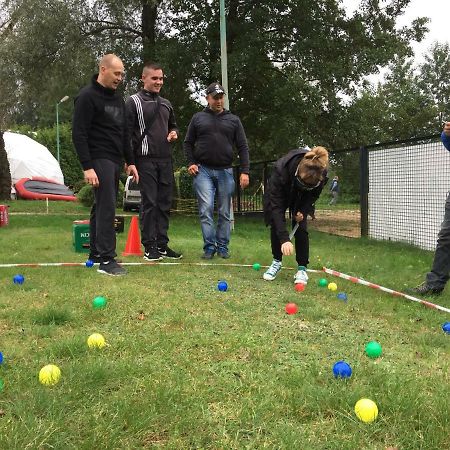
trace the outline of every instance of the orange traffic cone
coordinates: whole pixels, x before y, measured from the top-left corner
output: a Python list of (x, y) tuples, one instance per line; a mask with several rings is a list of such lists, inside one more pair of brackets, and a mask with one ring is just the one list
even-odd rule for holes
[(137, 216), (133, 216), (131, 220), (130, 226), (129, 230), (126, 244), (124, 252), (121, 254), (124, 256), (142, 256), (143, 254), (141, 249), (140, 236)]

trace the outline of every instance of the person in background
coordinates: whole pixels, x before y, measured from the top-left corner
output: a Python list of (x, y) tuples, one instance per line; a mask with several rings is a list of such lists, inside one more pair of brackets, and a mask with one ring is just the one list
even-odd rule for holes
[[(450, 268), (450, 193), (446, 197), (444, 218), (438, 236), (437, 245), (431, 270), (426, 275), (425, 281), (416, 287), (409, 290), (412, 294), (427, 295), (440, 295), (444, 289), (449, 278)], [(441, 136), (442, 143), (447, 150), (450, 151), (450, 122), (445, 122)]]
[(173, 194), (173, 171), (171, 143), (178, 139), (178, 130), (172, 105), (168, 100), (159, 95), (164, 82), (164, 77), (162, 67), (155, 63), (146, 63), (143, 69), (142, 75), (143, 89), (129, 98), (126, 103), (129, 132), (136, 160), (136, 166), (139, 172), (140, 178), (139, 186), (141, 193), (140, 223), (142, 244), (145, 248), (144, 259), (148, 261), (157, 261), (165, 258), (178, 259), (182, 258), (182, 254), (171, 249), (168, 245), (169, 239), (168, 235), (170, 211)]
[(120, 171), (123, 159), (127, 162), (127, 174), (133, 176), (138, 182), (139, 176), (135, 166), (127, 131), (126, 122), (125, 104), (117, 89), (122, 81), (124, 74), (124, 66), (120, 58), (113, 54), (105, 54), (99, 62), (99, 73), (94, 75), (90, 84), (81, 89), (74, 102), (74, 112), (72, 126), (72, 137), (74, 145), (84, 172), (85, 181), (93, 187), (94, 201), (90, 216), (90, 252), (89, 259), (99, 264), (98, 272), (113, 276), (126, 275), (126, 270), (115, 261), (116, 254), (116, 236), (114, 227), (115, 211)]
[(307, 266), (309, 261), (309, 235), (307, 229), (307, 215), (314, 217), (315, 202), (319, 197), (327, 181), (328, 151), (323, 147), (318, 146), (311, 149), (307, 148), (291, 150), (288, 154), (281, 158), (276, 162), (264, 196), (264, 216), (266, 225), (270, 225), (271, 231), (271, 245), (273, 260), (267, 271), (263, 275), (263, 279), (267, 281), (273, 281), (282, 267), (282, 256), (293, 255), (294, 247), (290, 240), (289, 233), (286, 226), (286, 210), (288, 209), (291, 215), (293, 228), (298, 222), (298, 227), (295, 233), (295, 252), (298, 269), (294, 277), (294, 283), (308, 284)]
[[(194, 114), (188, 128), (184, 143), (184, 149), (187, 161), (188, 173), (193, 176), (193, 186), (198, 200), (199, 212), (204, 244), (202, 259), (212, 259), (216, 253), (220, 257), (226, 259), (230, 257), (229, 246), (231, 227), (231, 201), (235, 186), (232, 167), (233, 159), (233, 147), (237, 149), (240, 162), (240, 186), (243, 190), (249, 183), (249, 151), (246, 136), (240, 119), (229, 111), (224, 108), (224, 88), (217, 82), (208, 86), (206, 90), (206, 99), (209, 105), (202, 111)], [(217, 196), (218, 219), (216, 228), (214, 222), (214, 200)]]
[(339, 191), (339, 180), (338, 176), (334, 176), (330, 186), (330, 193), (332, 198), (331, 199), (329, 203), (329, 205), (336, 205), (338, 199)]

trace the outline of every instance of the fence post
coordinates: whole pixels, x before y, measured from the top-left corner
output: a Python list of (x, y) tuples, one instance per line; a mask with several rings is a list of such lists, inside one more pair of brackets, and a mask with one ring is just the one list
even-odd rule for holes
[(360, 159), (359, 157), (360, 167), (360, 231), (362, 237), (368, 237), (369, 233), (369, 204), (368, 200), (369, 186), (369, 165), (368, 150), (363, 145), (360, 149)]

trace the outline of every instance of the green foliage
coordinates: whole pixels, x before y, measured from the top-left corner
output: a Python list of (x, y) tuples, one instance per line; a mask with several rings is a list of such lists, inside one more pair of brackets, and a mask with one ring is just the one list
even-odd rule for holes
[(191, 199), (195, 197), (192, 184), (192, 176), (188, 172), (186, 167), (181, 167), (175, 174), (175, 179), (177, 190), (177, 197), (185, 199)]
[[(250, 144), (252, 158), (271, 159), (302, 143), (347, 146), (355, 143), (343, 140), (349, 135), (339, 126), (346, 107), (341, 94), (351, 95), (363, 76), (376, 72), (397, 56), (411, 54), (410, 41), (422, 39), (425, 29), (426, 19), (415, 20), (409, 27), (398, 28), (396, 22), (411, 1), (392, 1), (387, 4), (368, 0), (362, 0), (360, 8), (352, 17), (348, 17), (339, 0), (270, 0), (249, 2), (227, 1), (227, 38), (229, 78), (229, 95), (231, 110), (241, 116)], [(65, 95), (75, 96), (79, 88), (87, 83), (95, 69), (95, 58), (106, 52), (117, 52), (123, 59), (128, 73), (124, 92), (129, 93), (136, 89), (143, 62), (148, 58), (156, 59), (163, 65), (167, 78), (162, 94), (172, 101), (182, 133), (186, 128), (193, 113), (200, 109), (199, 100), (206, 85), (220, 78), (220, 47), (218, 2), (203, 2), (202, 7), (190, 0), (139, 2), (132, 0), (120, 2), (93, 2), (86, 0), (48, 0), (44, 9), (37, 0), (24, 1), (3, 1), (5, 22), (12, 25), (1, 29), (0, 53), (2, 85), (0, 89), (0, 112), (5, 122), (50, 125), (54, 122), (55, 103)], [(175, 147), (176, 166), (183, 164), (180, 140)], [(69, 119), (71, 106), (61, 106), (61, 123)]]
[(87, 207), (91, 207), (93, 205), (94, 201), (94, 195), (92, 186), (90, 184), (86, 184), (79, 190), (76, 196), (77, 196), (78, 201), (82, 203), (83, 205)]
[(11, 179), (10, 168), (5, 147), (3, 135), (3, 131), (0, 129), (0, 200), (10, 200), (11, 196)]
[[(91, 207), (94, 202), (94, 196), (93, 189), (92, 185), (86, 184), (78, 191), (77, 196), (78, 201), (82, 203), (85, 207)], [(120, 181), (119, 181), (117, 198), (116, 207), (122, 207), (123, 205), (124, 184)]]

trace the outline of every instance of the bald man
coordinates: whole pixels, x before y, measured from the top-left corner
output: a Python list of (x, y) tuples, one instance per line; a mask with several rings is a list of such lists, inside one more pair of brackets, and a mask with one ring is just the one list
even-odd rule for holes
[(127, 271), (116, 262), (116, 237), (114, 227), (115, 209), (120, 171), (124, 158), (127, 165), (127, 175), (133, 175), (138, 182), (138, 173), (135, 166), (127, 131), (125, 105), (123, 99), (116, 91), (124, 76), (124, 66), (120, 58), (112, 54), (106, 54), (99, 62), (99, 73), (94, 75), (89, 85), (81, 89), (74, 103), (75, 107), (74, 111), (72, 129), (72, 139), (84, 172), (85, 181), (93, 187), (95, 200), (90, 214), (90, 252), (89, 259), (99, 264), (98, 272), (113, 276), (125, 275)]

